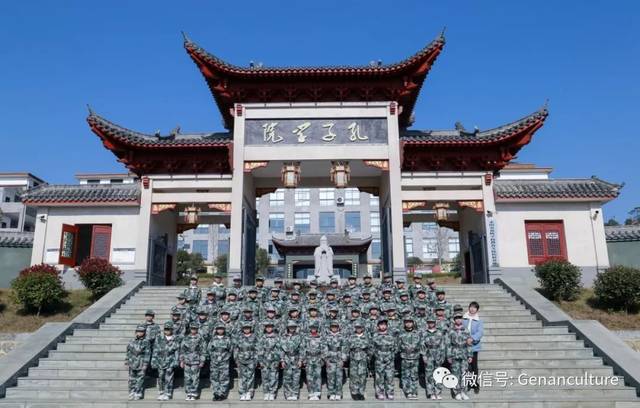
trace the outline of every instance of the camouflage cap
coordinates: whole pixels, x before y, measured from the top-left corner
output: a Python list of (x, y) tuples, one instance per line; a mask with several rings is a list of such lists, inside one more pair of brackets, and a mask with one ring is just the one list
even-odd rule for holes
[(345, 292), (342, 296), (343, 298), (347, 297), (351, 298), (349, 297), (352, 297), (352, 294), (349, 292)]
[(410, 315), (405, 315), (407, 316), (404, 316), (403, 320), (404, 322), (408, 322), (409, 321), (414, 322), (414, 318)]
[(227, 299), (230, 295), (231, 296), (237, 297), (237, 295), (236, 291), (235, 291), (232, 290), (228, 292), (226, 296), (227, 296)]
[(387, 287), (388, 288), (383, 288), (382, 292), (385, 293), (391, 293), (392, 291), (392, 289)]
[(215, 329), (218, 330), (216, 329), (221, 329), (221, 328), (225, 330), (226, 330), (226, 325), (223, 323), (220, 322), (216, 324)]
[(151, 309), (147, 309), (145, 312), (145, 316), (155, 316), (155, 312)]
[(262, 275), (258, 275), (257, 277), (256, 275), (255, 281), (264, 281), (265, 279)]
[(258, 293), (258, 290), (256, 288), (252, 287), (253, 288), (249, 288), (247, 292), (250, 293)]
[(280, 292), (280, 288), (274, 287), (272, 287), (270, 291), (273, 292)]
[(366, 279), (371, 280), (372, 278), (372, 276), (367, 274), (368, 275), (363, 276), (363, 279)]
[(230, 315), (231, 314), (230, 310), (226, 309), (223, 309), (218, 313), (222, 314), (226, 314)]
[(419, 280), (421, 281), (422, 279), (423, 278), (419, 275), (414, 275), (413, 278), (414, 281)]
[(284, 282), (282, 278), (276, 278), (274, 281), (274, 283), (282, 283)]
[(357, 277), (353, 276), (350, 276), (346, 279), (350, 280), (354, 280), (353, 281), (357, 280)]
[(309, 330), (314, 329), (319, 330), (320, 324), (319, 326), (319, 322), (315, 321), (309, 324)]
[(208, 315), (209, 313), (206, 308), (202, 307), (200, 307), (199, 309), (198, 307), (197, 314), (200, 315)]
[(388, 305), (385, 309), (385, 312), (391, 311), (395, 311), (396, 309), (397, 308), (393, 305), (392, 304)]
[(456, 313), (454, 313), (453, 318), (456, 319), (460, 318), (461, 319), (463, 318), (463, 314), (458, 312)]
[(332, 327), (340, 327), (340, 322), (334, 320), (330, 322), (329, 326)]
[(296, 291), (291, 291), (290, 294), (290, 296), (300, 296), (300, 292)]
[(307, 296), (317, 296), (318, 294), (317, 290), (313, 289), (307, 292)]
[(333, 276), (330, 280), (330, 284), (337, 283), (339, 283), (338, 279), (334, 277)]
[(463, 308), (460, 304), (456, 304), (453, 306), (453, 310), (456, 311), (461, 311), (465, 310)]
[(357, 327), (364, 328), (364, 326), (363, 322), (359, 321), (355, 322), (353, 326), (355, 327), (353, 328), (359, 328)]
[(146, 332), (146, 326), (144, 325), (137, 325), (135, 331), (138, 332)]
[(439, 294), (445, 294), (445, 291), (442, 289), (439, 289), (437, 290), (436, 291), (437, 296)]
[(243, 323), (242, 323), (241, 327), (242, 329), (246, 328), (250, 328), (253, 329), (253, 324), (250, 322), (245, 322)]
[(397, 283), (404, 283), (406, 282), (405, 278), (403, 278), (399, 277), (401, 278), (396, 278), (395, 281)]
[(184, 294), (182, 293), (179, 294), (175, 297), (178, 299), (184, 299), (186, 298)]
[(364, 289), (361, 293), (361, 295), (370, 295), (371, 293), (372, 292), (368, 289)]
[(237, 282), (243, 280), (239, 277), (236, 277), (232, 278), (232, 281)]
[(309, 285), (312, 286), (317, 286), (318, 284), (317, 280), (313, 279), (314, 280), (309, 281)]
[(307, 310), (309, 311), (313, 310), (317, 311), (319, 310), (317, 306), (312, 305), (308, 307)]
[(378, 306), (374, 304), (374, 305), (369, 306), (368, 310), (379, 310), (379, 307)]
[(427, 283), (429, 285), (435, 284), (435, 280), (432, 278), (428, 278)]
[(273, 321), (271, 320), (265, 320), (263, 323), (263, 325), (265, 328), (269, 326), (273, 327), (275, 325)]
[(225, 276), (224, 274), (217, 272), (219, 273), (215, 273), (214, 275), (214, 278), (224, 278)]
[(176, 315), (179, 316), (182, 314), (178, 309), (174, 309), (171, 311), (171, 315), (176, 316)]
[(377, 325), (380, 326), (378, 325), (385, 323), (383, 324), (388, 324), (388, 320), (386, 319), (382, 319), (378, 320)]
[(289, 314), (293, 312), (300, 312), (300, 309), (297, 307), (293, 306), (288, 309), (288, 314)]
[(426, 319), (427, 322), (436, 322), (437, 319), (436, 318), (434, 314), (429, 314)]
[(199, 329), (199, 325), (197, 323), (193, 322), (192, 322), (189, 327), (191, 328), (189, 329)]
[(190, 277), (190, 281), (193, 280), (198, 281), (198, 277), (197, 275), (193, 275), (191, 276)]
[(398, 296), (400, 297), (407, 296), (408, 298), (409, 294), (406, 290), (401, 290), (399, 291), (398, 292)]
[(426, 293), (426, 290), (422, 289), (424, 288), (420, 288), (418, 289), (417, 289), (416, 293)]
[(289, 320), (287, 323), (287, 327), (297, 327), (298, 325), (298, 323), (297, 322), (293, 320)]
[(174, 325), (172, 321), (168, 321), (164, 323), (164, 330), (174, 330)]
[(444, 306), (440, 305), (437, 305), (434, 309), (435, 311), (439, 310), (443, 310), (443, 311), (445, 310)]
[(356, 308), (352, 308), (351, 311), (352, 315), (354, 313), (359, 313), (357, 314), (361, 313), (360, 309)]
[(275, 313), (276, 311), (276, 309), (272, 306), (268, 306), (265, 308), (265, 312), (271, 312)]
[(213, 289), (209, 288), (206, 293), (208, 295), (215, 295), (215, 291)]
[(244, 313), (250, 312), (252, 313), (255, 311), (250, 307), (244, 307), (242, 311)]
[(332, 290), (328, 290), (325, 294), (327, 296), (334, 296), (334, 297), (336, 296), (336, 292)]

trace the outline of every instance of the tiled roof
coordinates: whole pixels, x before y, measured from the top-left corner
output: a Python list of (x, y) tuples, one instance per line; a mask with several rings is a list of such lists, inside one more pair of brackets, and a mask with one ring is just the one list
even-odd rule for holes
[(390, 64), (383, 64), (352, 66), (328, 66), (306, 67), (242, 67), (230, 64), (210, 53), (185, 36), (184, 45), (187, 51), (193, 58), (213, 66), (225, 73), (249, 77), (290, 76), (347, 76), (364, 75), (380, 76), (386, 74), (393, 74), (413, 65), (418, 64), (424, 59), (441, 50), (445, 42), (444, 34), (442, 32), (438, 37), (413, 55), (401, 61)]
[(494, 189), (497, 200), (545, 199), (577, 199), (581, 200), (588, 199), (594, 199), (607, 201), (618, 196), (621, 186), (593, 177), (589, 179), (556, 179), (534, 180), (503, 180), (497, 179), (495, 182)]
[(0, 247), (19, 248), (31, 248), (33, 245), (33, 233), (25, 232), (0, 232)]
[(619, 242), (640, 241), (640, 225), (628, 225), (623, 226), (605, 226), (606, 241), (611, 242)]
[(201, 147), (224, 146), (228, 145), (232, 140), (231, 134), (227, 132), (213, 133), (195, 133), (183, 134), (175, 130), (168, 135), (161, 135), (158, 133), (151, 135), (131, 130), (118, 125), (90, 111), (87, 121), (95, 133), (102, 138), (112, 138), (126, 145), (134, 147), (156, 148), (175, 147)]
[(22, 201), (26, 204), (80, 204), (84, 203), (88, 204), (95, 203), (138, 203), (140, 194), (140, 188), (138, 183), (131, 184), (110, 184), (96, 185), (92, 184), (82, 185), (43, 185), (29, 190), (22, 195)]
[(509, 137), (520, 131), (536, 125), (544, 121), (548, 114), (546, 106), (537, 111), (518, 120), (500, 127), (482, 131), (478, 130), (471, 132), (458, 125), (456, 130), (406, 130), (401, 132), (400, 136), (402, 141), (415, 144), (476, 144), (486, 144), (498, 141)]

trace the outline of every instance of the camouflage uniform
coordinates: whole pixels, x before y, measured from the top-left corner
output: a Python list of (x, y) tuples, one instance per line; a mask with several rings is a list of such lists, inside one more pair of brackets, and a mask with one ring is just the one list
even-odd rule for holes
[(457, 395), (459, 393), (463, 390), (462, 383), (463, 374), (468, 370), (468, 359), (473, 356), (470, 345), (466, 341), (471, 337), (469, 333), (463, 325), (457, 326), (453, 324), (447, 335), (446, 343), (447, 349), (447, 358), (451, 360), (451, 371), (459, 380), (458, 384), (454, 390)]
[(213, 330), (213, 322), (208, 319), (208, 315), (206, 309), (202, 308), (198, 311), (198, 318), (192, 323), (196, 323), (198, 326), (198, 333), (202, 338), (202, 339), (206, 346), (209, 341), (211, 337)]
[(201, 289), (197, 286), (190, 286), (184, 290), (183, 294), (190, 308), (192, 313), (195, 314), (198, 306), (200, 305), (202, 296)]
[[(182, 304), (178, 302), (178, 304), (172, 306), (171, 309), (171, 313), (172, 315), (178, 313), (180, 314), (180, 319), (184, 322), (186, 326), (188, 326), (192, 317), (189, 306), (187, 303)], [(185, 298), (183, 294), (182, 294), (178, 296), (179, 299), (184, 298)]]
[[(323, 358), (325, 362), (327, 379), (327, 391), (330, 396), (342, 397), (342, 390), (343, 370), (344, 362), (347, 358), (344, 338), (339, 331), (334, 333), (330, 331), (325, 337), (323, 347)], [(338, 324), (334, 322), (332, 325)]]
[(389, 398), (394, 398), (394, 366), (395, 356), (397, 349), (397, 341), (393, 334), (388, 330), (385, 332), (378, 331), (372, 338), (372, 347), (375, 351), (375, 389), (377, 398), (382, 399), (385, 395)]
[[(422, 332), (422, 348), (423, 359), (425, 366), (426, 386), (427, 396), (440, 395), (442, 391), (442, 384), (436, 384), (433, 375), (434, 370), (441, 366), (445, 359), (446, 349), (445, 343), (446, 339), (444, 333), (436, 328), (432, 330), (427, 329)], [(434, 316), (427, 319), (436, 321), (435, 320)]]
[(226, 333), (227, 327), (224, 323), (217, 323), (216, 329), (220, 327), (225, 328), (225, 334), (221, 336), (214, 334), (208, 344), (206, 351), (206, 355), (210, 362), (210, 379), (214, 400), (218, 397), (224, 399), (228, 395), (230, 380), (230, 361), (233, 349), (231, 337)]
[(420, 356), (422, 350), (420, 333), (414, 328), (410, 331), (406, 329), (398, 336), (398, 345), (401, 361), (401, 386), (407, 398), (412, 399), (417, 398), (418, 388), (418, 375)]
[[(240, 333), (234, 343), (233, 357), (238, 367), (239, 385), (238, 389), (240, 396), (252, 395), (254, 390), (255, 376), (255, 371), (257, 363), (257, 357), (256, 336), (252, 333), (248, 335)], [(248, 324), (244, 327), (254, 327)]]
[[(131, 399), (138, 399), (142, 397), (145, 374), (147, 367), (148, 367), (151, 355), (151, 348), (148, 340), (143, 336), (141, 337), (137, 337), (129, 342), (126, 353), (126, 364), (129, 369), (129, 377), (128, 386)], [(146, 332), (146, 327), (141, 325), (136, 328), (136, 332)]]
[[(349, 383), (350, 393), (357, 399), (363, 399), (358, 396), (363, 396), (365, 392), (365, 388), (368, 375), (368, 366), (371, 353), (370, 342), (370, 338), (363, 330), (363, 334), (353, 334), (348, 337), (346, 344), (346, 350), (349, 360)], [(355, 325), (362, 325), (362, 322)]]
[(174, 335), (179, 336), (184, 336), (186, 333), (186, 329), (189, 323), (181, 319), (181, 316), (180, 311), (175, 310), (177, 311), (171, 313), (172, 321), (174, 329), (173, 331)]
[(315, 395), (319, 397), (321, 392), (322, 376), (321, 377), (323, 363), (322, 356), (324, 338), (321, 336), (319, 327), (317, 327), (318, 331), (318, 335), (316, 336), (308, 335), (304, 338), (302, 350), (303, 359), (305, 368), (308, 392), (310, 397)]
[[(218, 303), (214, 300), (212, 301), (207, 298), (202, 303), (200, 307), (206, 311), (209, 319), (213, 322), (217, 317), (219, 309), (220, 308)], [(209, 293), (213, 292), (209, 291)], [(215, 293), (214, 296), (215, 298)]]
[[(154, 346), (151, 361), (151, 367), (158, 371), (158, 380), (157, 378), (158, 391), (161, 396), (166, 396), (168, 400), (172, 396), (174, 379), (174, 369), (179, 366), (179, 354), (181, 342), (181, 336), (174, 335), (168, 336), (163, 334), (157, 337)], [(167, 322), (164, 326), (165, 331), (169, 329), (174, 330), (173, 322)]]
[(263, 391), (266, 399), (273, 399), (276, 393), (278, 384), (279, 366), (282, 359), (282, 355), (279, 346), (280, 341), (275, 332), (270, 333), (264, 333), (257, 341), (256, 352), (260, 357), (261, 375)]
[[(282, 360), (284, 366), (283, 373), (283, 385), (284, 397), (287, 399), (298, 399), (300, 384), (300, 379), (302, 360), (302, 348), (303, 338), (297, 331), (291, 335), (287, 330), (280, 340), (279, 347), (281, 352)], [(297, 327), (295, 322), (291, 321), (287, 323), (287, 327)]]
[[(185, 391), (188, 397), (197, 397), (199, 386), (199, 378), (201, 366), (205, 364), (205, 349), (206, 345), (202, 337), (198, 333), (194, 334), (189, 333), (182, 341), (180, 348), (180, 362), (184, 367), (184, 375)], [(198, 328), (197, 322), (190, 325), (191, 329)]]
[(215, 282), (214, 282), (209, 289), (211, 291), (214, 293), (216, 302), (224, 302), (224, 300), (226, 296), (226, 290), (225, 285), (221, 283), (219, 284)]

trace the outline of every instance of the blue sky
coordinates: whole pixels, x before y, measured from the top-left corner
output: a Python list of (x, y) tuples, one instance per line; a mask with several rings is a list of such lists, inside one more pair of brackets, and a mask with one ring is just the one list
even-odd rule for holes
[(181, 29), (209, 51), (236, 65), (246, 65), (252, 60), (271, 66), (361, 64), (380, 59), (387, 64), (407, 57), (433, 39), (446, 26), (447, 43), (426, 81), (416, 108), (416, 128), (450, 129), (458, 119), (468, 127), (492, 128), (524, 116), (550, 100), (550, 116), (531, 144), (521, 151), (518, 160), (555, 168), (554, 177), (589, 177), (593, 174), (612, 182), (626, 182), (621, 197), (605, 207), (605, 217), (615, 216), (621, 222), (631, 208), (640, 205), (639, 151), (640, 49), (640, 2), (634, 1), (378, 1), (181, 1), (118, 1), (100, 2), (70, 1), (1, 2), (0, 16), (0, 171), (29, 171), (53, 183), (72, 183), (74, 173), (120, 171), (124, 169), (93, 135), (85, 122), (87, 103), (99, 113), (121, 125), (146, 132), (169, 131), (179, 123), (184, 131), (222, 130), (221, 119), (203, 79), (182, 47)]

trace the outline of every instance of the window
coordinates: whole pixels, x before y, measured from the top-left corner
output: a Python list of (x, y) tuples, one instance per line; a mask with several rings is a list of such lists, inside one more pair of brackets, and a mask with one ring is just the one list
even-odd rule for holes
[(411, 223), (406, 226), (404, 226), (403, 231), (406, 232), (411, 232), (412, 230), (412, 225)]
[(360, 212), (356, 211), (346, 211), (345, 214), (345, 228), (350, 232), (361, 232), (361, 227)]
[(110, 182), (112, 184), (123, 184), (124, 182), (124, 180), (122, 179), (111, 179)]
[(550, 258), (557, 258), (566, 259), (566, 246), (563, 223), (562, 221), (549, 221), (537, 222), (525, 221), (525, 226), (529, 263), (533, 265), (544, 261)]
[(335, 200), (335, 192), (334, 188), (320, 188), (319, 191), (319, 196), (320, 206), (330, 206), (334, 204)]
[(298, 207), (309, 206), (310, 204), (310, 190), (308, 189), (296, 189), (295, 192), (295, 206)]
[(229, 253), (229, 247), (230, 249), (229, 240), (227, 239), (222, 239), (218, 240), (218, 256)]
[(100, 180), (98, 179), (89, 179), (85, 182), (88, 184), (100, 184)]
[(95, 258), (110, 259), (111, 243), (111, 225), (97, 225), (91, 224), (73, 225), (63, 224), (61, 238), (58, 263), (73, 267), (80, 264), (87, 258)]
[(270, 193), (269, 196), (269, 202), (271, 207), (277, 207), (284, 206), (284, 190), (280, 189), (279, 189), (274, 192), (275, 193)]
[(422, 224), (423, 231), (427, 231), (436, 230), (437, 228), (437, 224), (434, 222), (427, 222)]
[(425, 238), (427, 239), (423, 239), (423, 258), (438, 258), (438, 246), (437, 239), (435, 238)]
[(412, 257), (414, 256), (413, 245), (413, 239), (409, 237), (405, 237), (404, 240), (405, 248), (405, 252), (407, 257)]
[(373, 239), (371, 243), (371, 258), (374, 260), (379, 260), (381, 256), (381, 243), (379, 239)]
[(378, 208), (379, 206), (379, 198), (378, 196), (370, 195), (369, 203), (370, 207), (374, 208)]
[(332, 212), (319, 212), (319, 233), (335, 233), (335, 214)]
[(345, 190), (345, 205), (360, 205), (360, 193), (358, 189), (356, 188), (348, 188), (346, 189)]
[(192, 253), (197, 253), (201, 254), (202, 258), (205, 260), (209, 259), (208, 258), (208, 240), (193, 240), (192, 244), (193, 248)]
[(459, 253), (459, 238), (457, 237), (452, 237), (448, 239), (448, 254), (450, 258), (452, 258), (456, 257)]
[(284, 214), (282, 213), (272, 213), (270, 214), (269, 215), (269, 232), (274, 233), (284, 233)]
[(194, 232), (196, 234), (208, 234), (209, 232), (209, 225), (205, 225), (198, 225)]
[(271, 260), (273, 262), (277, 263), (280, 258), (280, 256), (275, 246), (274, 246), (272, 241), (268, 241), (268, 253)]
[(370, 215), (370, 228), (372, 233), (379, 233), (380, 231), (380, 216), (379, 212), (371, 212)]
[(310, 213), (295, 213), (294, 218), (295, 230), (300, 232), (301, 233), (309, 233), (310, 231)]

